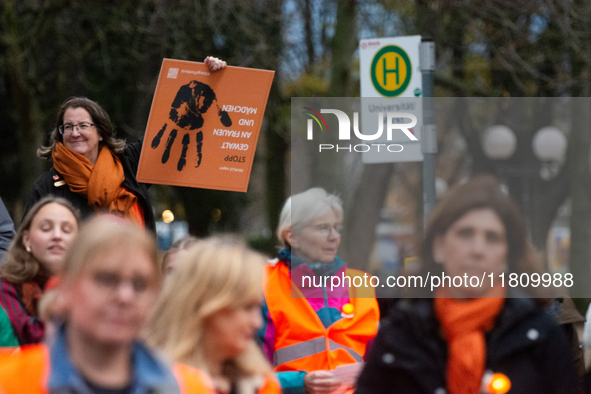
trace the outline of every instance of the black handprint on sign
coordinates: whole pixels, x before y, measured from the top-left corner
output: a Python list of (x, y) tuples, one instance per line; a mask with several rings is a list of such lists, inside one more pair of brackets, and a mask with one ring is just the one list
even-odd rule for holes
[[(196, 134), (197, 153), (196, 168), (200, 166), (202, 158), (203, 132), (201, 131), (204, 121), (202, 114), (205, 114), (215, 100), (218, 111), (218, 115), (222, 124), (226, 127), (230, 127), (232, 122), (227, 112), (222, 110), (217, 103), (217, 99), (215, 94), (211, 87), (206, 84), (194, 80), (189, 83), (180, 87), (174, 100), (171, 107), (169, 118), (177, 126), (187, 131), (183, 137), (182, 142), (182, 152), (178, 162), (177, 170), (182, 171), (186, 164), (186, 156), (190, 140), (190, 136), (189, 131), (198, 130)], [(171, 149), (177, 136), (177, 129), (173, 127), (168, 137), (162, 159), (163, 164), (167, 162), (169, 158)], [(151, 146), (154, 150), (158, 147), (167, 128), (168, 124), (166, 122), (151, 142)]]

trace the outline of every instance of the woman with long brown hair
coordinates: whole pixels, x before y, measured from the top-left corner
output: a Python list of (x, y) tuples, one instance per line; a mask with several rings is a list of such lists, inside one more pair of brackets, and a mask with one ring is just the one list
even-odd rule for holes
[(78, 213), (71, 203), (62, 198), (48, 196), (37, 202), (26, 215), (16, 235), (6, 256), (6, 262), (0, 266), (0, 304), (8, 316), (15, 335), (20, 345), (38, 343), (44, 339), (44, 324), (38, 317), (37, 304), (42, 295), (45, 285), (51, 276), (59, 270), (67, 252), (74, 240), (78, 230)]
[[(374, 394), (398, 392), (407, 394), (420, 393), (506, 393), (510, 388), (510, 393), (578, 393), (578, 384), (571, 353), (564, 333), (546, 311), (544, 301), (528, 297), (527, 293), (510, 289), (507, 281), (510, 274), (539, 275), (538, 262), (528, 238), (525, 221), (516, 204), (502, 191), (499, 183), (492, 176), (480, 176), (450, 192), (435, 208), (429, 221), (421, 248), (421, 261), (424, 274), (441, 277), (486, 277), (478, 286), (456, 281), (437, 288), (433, 294), (415, 292), (415, 296), (432, 297), (402, 300), (394, 305), (388, 318), (384, 321), (359, 380), (357, 394)], [(541, 295), (530, 291), (529, 297)]]

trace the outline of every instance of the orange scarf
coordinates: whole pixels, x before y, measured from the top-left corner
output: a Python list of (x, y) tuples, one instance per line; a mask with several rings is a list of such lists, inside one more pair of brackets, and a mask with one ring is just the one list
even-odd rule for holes
[[(486, 354), (486, 348), (485, 333), (493, 328), (496, 318), (501, 310), (505, 300), (505, 289), (501, 287), (493, 287), (487, 296), (496, 298), (481, 298), (465, 301), (452, 298), (435, 298), (434, 303), (436, 316), (441, 323), (448, 346), (447, 384), (450, 394), (474, 394), (480, 392), (481, 382), (485, 370)], [(447, 289), (442, 288), (437, 294), (438, 296), (449, 297)]]
[(73, 151), (58, 141), (52, 153), (54, 167), (63, 177), (72, 192), (87, 196), (88, 204), (94, 211), (106, 211), (136, 223), (140, 222), (138, 216), (134, 210), (134, 206), (137, 202), (137, 197), (122, 186), (125, 177), (123, 167), (119, 159), (107, 148), (101, 148), (95, 166), (83, 155)]

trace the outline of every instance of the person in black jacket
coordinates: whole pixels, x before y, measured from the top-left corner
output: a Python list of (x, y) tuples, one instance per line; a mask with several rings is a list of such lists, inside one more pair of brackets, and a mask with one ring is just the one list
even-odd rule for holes
[[(438, 204), (432, 214), (420, 249), (423, 274), (474, 277), (487, 278), (476, 286), (447, 282), (430, 294), (417, 289), (411, 293), (416, 298), (400, 300), (392, 307), (390, 315), (383, 321), (357, 384), (357, 394), (403, 393), (408, 394), (434, 393), (439, 394), (518, 393), (555, 394), (578, 393), (580, 388), (567, 338), (543, 305), (548, 301), (526, 297), (531, 289), (509, 289), (507, 278), (510, 273), (526, 273), (532, 278), (537, 271), (537, 259), (528, 241), (525, 222), (516, 204), (501, 191), (499, 183), (492, 176), (480, 176), (452, 191)], [(490, 385), (493, 376), (506, 386), (503, 391), (493, 391)], [(505, 273), (505, 282), (498, 280)]]
[(15, 234), (14, 224), (1, 198), (0, 199), (0, 264), (13, 239)]
[[(37, 155), (53, 162), (53, 167), (37, 179), (29, 195), (25, 209), (25, 214), (38, 201), (43, 197), (50, 194), (68, 199), (80, 212), (83, 219), (95, 212), (108, 212), (140, 224), (150, 230), (155, 231), (155, 220), (146, 184), (139, 183), (136, 179), (143, 139), (127, 146), (123, 140), (114, 138), (112, 126), (108, 115), (99, 104), (85, 97), (70, 97), (62, 104), (58, 112), (56, 126), (51, 133), (49, 146), (38, 149)], [(204, 62), (213, 71), (226, 67), (225, 62), (213, 57), (207, 57)]]
[(71, 97), (64, 101), (59, 110), (55, 129), (51, 132), (50, 145), (39, 149), (37, 155), (53, 162), (53, 167), (37, 179), (29, 195), (25, 209), (25, 215), (35, 203), (45, 196), (49, 194), (67, 199), (80, 211), (82, 218), (86, 218), (95, 212), (106, 211), (145, 225), (146, 229), (155, 230), (155, 221), (150, 202), (147, 185), (138, 183), (136, 177), (142, 145), (142, 140), (126, 146), (125, 141), (113, 137), (113, 129), (108, 114), (99, 104), (85, 97)]

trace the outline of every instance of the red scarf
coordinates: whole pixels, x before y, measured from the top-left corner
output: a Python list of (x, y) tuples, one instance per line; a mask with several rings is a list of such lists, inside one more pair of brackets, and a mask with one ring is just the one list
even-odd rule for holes
[(43, 289), (50, 277), (48, 272), (42, 268), (41, 268), (33, 279), (27, 282), (20, 284), (20, 291), (23, 302), (23, 304), (28, 315), (36, 317), (38, 316), (38, 304), (43, 295)]

